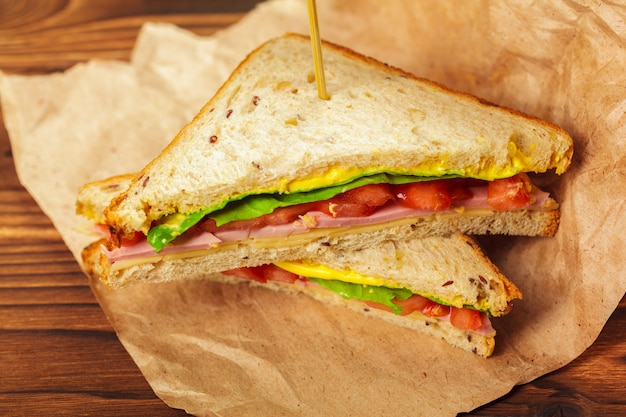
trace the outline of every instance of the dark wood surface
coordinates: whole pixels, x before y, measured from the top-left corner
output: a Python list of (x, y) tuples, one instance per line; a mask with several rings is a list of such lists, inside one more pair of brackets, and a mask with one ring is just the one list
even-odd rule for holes
[[(137, 415), (166, 416), (185, 415), (182, 411), (169, 408), (156, 397), (130, 357), (119, 342), (87, 285), (87, 281), (51, 223), (17, 179), (7, 133), (2, 123), (0, 127), (0, 416), (22, 416), (93, 415), (102, 416)], [(0, 0), (0, 69), (8, 73), (35, 74), (64, 70), (76, 63), (93, 58), (127, 59), (140, 26), (146, 21), (168, 21), (202, 35), (208, 35), (239, 20), (258, 1), (250, 0), (177, 1), (165, 0)], [(584, 354), (567, 366), (525, 385), (517, 387), (508, 395), (467, 415), (476, 416), (626, 416), (626, 298), (624, 298), (597, 340)]]

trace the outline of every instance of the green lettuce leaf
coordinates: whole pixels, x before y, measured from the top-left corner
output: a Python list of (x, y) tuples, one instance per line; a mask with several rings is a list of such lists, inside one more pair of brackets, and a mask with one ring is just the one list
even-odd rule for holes
[(164, 222), (155, 227), (150, 230), (147, 236), (147, 241), (157, 252), (161, 250), (169, 243), (200, 221), (205, 216), (204, 212), (201, 211), (186, 215), (177, 213), (167, 216)]
[(409, 298), (413, 293), (409, 290), (405, 288), (392, 288), (381, 286), (372, 286), (335, 280), (329, 280), (314, 278), (307, 278), (310, 280), (329, 290), (334, 292), (347, 299), (356, 299), (364, 301), (373, 301), (384, 305), (388, 307), (396, 314), (402, 313), (402, 307), (395, 303), (393, 299), (404, 300)]
[[(398, 175), (383, 173), (379, 173), (354, 179), (347, 183), (307, 191), (281, 194), (242, 195), (224, 202), (219, 205), (188, 214), (175, 213), (164, 217), (159, 223), (150, 230), (147, 236), (148, 242), (157, 252), (161, 250), (169, 243), (207, 216), (215, 220), (218, 226), (237, 220), (250, 220), (272, 212), (279, 207), (285, 207), (317, 201), (327, 200), (339, 194), (364, 185), (385, 183), (394, 184), (402, 184), (414, 182), (431, 180), (435, 178), (409, 175)], [(444, 175), (436, 178), (439, 179), (456, 177), (456, 175)]]
[[(408, 289), (404, 288), (393, 288), (381, 286), (373, 286), (336, 280), (330, 280), (317, 278), (307, 277), (308, 280), (312, 281), (329, 290), (334, 292), (347, 299), (356, 299), (364, 301), (375, 301), (388, 307), (396, 314), (402, 313), (402, 307), (392, 301), (395, 299), (400, 300), (405, 300), (416, 294)], [(417, 294), (439, 304), (446, 306), (450, 306), (451, 304), (434, 296), (430, 296), (422, 294)], [(492, 318), (491, 312), (487, 309), (479, 309), (472, 305), (466, 304), (462, 307), (479, 311), (485, 313)]]
[[(223, 209), (212, 213), (210, 217), (216, 221), (217, 226), (219, 226), (235, 220), (249, 220), (272, 212), (277, 208), (318, 201), (327, 200), (339, 194), (364, 185), (385, 183), (398, 184), (418, 181), (415, 176), (401, 176), (382, 173), (356, 179), (346, 184), (340, 184), (304, 192), (291, 193), (287, 194), (274, 194), (252, 195), (228, 205)], [(425, 180), (429, 178), (420, 177), (419, 180)]]

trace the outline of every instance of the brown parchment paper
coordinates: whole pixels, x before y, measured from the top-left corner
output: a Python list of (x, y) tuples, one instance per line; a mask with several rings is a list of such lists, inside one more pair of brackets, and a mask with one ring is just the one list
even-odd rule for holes
[[(246, 285), (221, 285), (203, 281), (139, 286), (112, 292), (92, 281), (92, 288), (121, 340), (158, 396), (169, 405), (197, 415), (220, 416), (326, 415), (449, 416), (478, 407), (507, 393), (512, 388), (569, 363), (593, 342), (626, 290), (626, 274), (623, 269), (626, 187), (626, 114), (626, 8), (612, 3), (576, 1), (501, 1), (447, 2), (429, 1), (321, 0), (317, 2), (322, 37), (347, 46), (414, 73), (552, 121), (566, 128), (575, 139), (575, 159), (568, 173), (558, 178), (548, 174), (539, 180), (562, 202), (562, 226), (554, 239), (494, 237), (480, 239), (493, 260), (525, 293), (509, 316), (493, 321), (498, 333), (494, 357), (484, 360), (437, 341), (340, 308), (327, 306), (303, 296), (289, 296)], [(20, 180), (57, 227), (79, 263), (81, 249), (94, 238), (84, 233), (84, 221), (73, 214), (76, 188), (87, 181), (140, 169), (170, 141), (180, 127), (206, 102), (240, 60), (261, 41), (288, 31), (308, 33), (305, 0), (273, 0), (262, 4), (233, 27), (204, 39), (167, 24), (147, 24), (141, 32), (130, 62), (90, 61), (58, 74), (42, 76), (1, 75), (0, 98)]]

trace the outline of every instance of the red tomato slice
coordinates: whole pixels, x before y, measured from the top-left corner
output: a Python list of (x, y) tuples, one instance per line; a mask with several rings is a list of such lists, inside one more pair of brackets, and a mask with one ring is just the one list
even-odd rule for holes
[(488, 186), (487, 199), (487, 203), (493, 208), (497, 210), (512, 210), (526, 206), (533, 203), (532, 186), (528, 177), (526, 174), (519, 174), (512, 177), (503, 179), (498, 179), (490, 182)]
[(280, 268), (277, 265), (269, 264), (258, 267), (265, 280), (270, 281), (275, 281), (289, 283), (294, 283), (298, 279), (298, 275)]
[(443, 210), (448, 209), (452, 201), (449, 191), (444, 181), (428, 181), (398, 185), (395, 186), (396, 197), (401, 204), (414, 209), (425, 210)]
[(452, 188), (449, 190), (451, 201), (451, 203), (467, 200), (472, 198), (473, 196), (472, 192), (467, 188), (461, 187), (454, 187), (456, 188)]
[(203, 231), (211, 233), (218, 231), (248, 230), (256, 228), (261, 227), (267, 224), (267, 218), (264, 216), (262, 216), (257, 218), (248, 220), (238, 220), (232, 221), (218, 227), (216, 225), (214, 220), (209, 218), (200, 225)]
[(374, 207), (364, 204), (346, 202), (340, 199), (332, 199), (327, 202), (328, 212), (334, 217), (365, 217), (371, 215), (375, 211), (376, 207)]
[(339, 195), (338, 198), (351, 203), (362, 204), (373, 207), (378, 207), (383, 205), (389, 201), (394, 199), (394, 195), (389, 184), (369, 184), (350, 190)]
[[(407, 315), (415, 311), (421, 312), (423, 314), (430, 317), (440, 317), (450, 314), (450, 323), (457, 328), (464, 330), (470, 330), (475, 331), (479, 329), (483, 326), (483, 315), (478, 311), (466, 308), (461, 308), (446, 306), (437, 303), (424, 297), (414, 294), (406, 300), (394, 300), (395, 303), (403, 307), (401, 315)], [(393, 313), (390, 308), (382, 304), (375, 302), (367, 301), (364, 303), (371, 307), (387, 311)]]
[(366, 217), (374, 213), (378, 207), (397, 199), (403, 205), (414, 209), (429, 210), (435, 211), (449, 208), (451, 203), (471, 198), (472, 194), (468, 187), (479, 180), (457, 179), (429, 181), (392, 186), (388, 184), (370, 184), (347, 191), (327, 200), (279, 208), (268, 214), (249, 220), (232, 221), (218, 228), (213, 220), (209, 219), (198, 225), (200, 229), (209, 232), (239, 230), (249, 230), (267, 225), (281, 225), (296, 221), (298, 217), (312, 211), (320, 211), (334, 217)]
[(251, 267), (249, 268), (245, 267), (239, 268), (230, 270), (222, 271), (223, 274), (233, 276), (244, 279), (248, 279), (256, 281), (263, 283), (268, 282), (262, 274), (262, 270), (258, 267)]
[(482, 326), (482, 317), (480, 312), (472, 309), (464, 308), (451, 307), (450, 318), (451, 324), (460, 329), (465, 330), (470, 330), (475, 331)]
[(335, 217), (365, 217), (371, 215), (377, 208), (394, 199), (393, 192), (388, 184), (369, 184), (342, 193), (329, 200), (324, 202), (319, 206), (326, 207), (325, 211)]
[(313, 210), (317, 210), (318, 203), (305, 203), (292, 206), (279, 208), (276, 209), (271, 213), (261, 216), (265, 224), (272, 225), (279, 225), (293, 222), (298, 219), (299, 216)]
[(216, 224), (215, 220), (210, 218), (208, 218), (200, 222), (195, 226), (193, 227), (196, 227), (205, 232), (212, 233), (218, 230)]
[(416, 294), (414, 294), (406, 300), (399, 300), (395, 299), (394, 302), (399, 305), (403, 307), (401, 315), (407, 315), (415, 311), (422, 312), (425, 308), (433, 303), (432, 301), (426, 298)]
[(130, 237), (123, 237), (121, 240), (121, 246), (131, 246), (138, 242), (139, 241), (144, 238), (144, 234), (141, 232), (135, 232), (133, 233), (135, 234)]
[[(424, 297), (414, 294), (406, 300), (400, 300), (394, 299), (394, 303), (395, 303), (403, 307), (401, 315), (407, 315), (415, 311), (418, 311), (427, 316), (432, 317), (447, 316), (450, 312), (451, 307), (442, 305), (435, 302)], [(386, 310), (391, 311), (390, 307), (374, 302), (365, 302), (370, 306)]]
[(245, 279), (248, 279), (264, 283), (268, 281), (275, 281), (289, 283), (293, 283), (298, 279), (297, 275), (271, 264), (267, 264), (254, 267), (244, 267), (221, 272), (226, 275), (234, 276)]

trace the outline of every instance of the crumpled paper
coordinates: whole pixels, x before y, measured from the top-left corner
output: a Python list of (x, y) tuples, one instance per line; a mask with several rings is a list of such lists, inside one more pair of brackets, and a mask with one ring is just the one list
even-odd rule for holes
[[(567, 364), (591, 345), (626, 291), (626, 273), (621, 269), (626, 227), (623, 214), (626, 199), (626, 89), (626, 7), (610, 3), (575, 1), (541, 1), (530, 4), (510, 1), (442, 2), (321, 0), (317, 2), (321, 36), (419, 75), (557, 123), (570, 132), (575, 141), (575, 157), (569, 172), (562, 176), (546, 175), (536, 179), (562, 203), (562, 224), (555, 238), (481, 237), (481, 241), (493, 261), (520, 287), (525, 297), (508, 316), (493, 320), (498, 333), (495, 355), (485, 360), (426, 337), (338, 307), (327, 306), (305, 296), (286, 296), (257, 287), (197, 281), (138, 286), (118, 291), (105, 290), (97, 281), (91, 286), (122, 342), (158, 396), (170, 406), (205, 416), (288, 415), (408, 415), (453, 416), (499, 398), (513, 388)], [(206, 39), (166, 24), (146, 24), (140, 34), (130, 62), (90, 61), (58, 74), (37, 76), (1, 75), (0, 98), (19, 178), (58, 229), (79, 263), (81, 249), (94, 238), (85, 233), (84, 220), (74, 215), (75, 192), (82, 183), (117, 174), (137, 171), (158, 153), (209, 98), (245, 55), (264, 40), (288, 31), (309, 33), (305, 0), (274, 0), (263, 3), (237, 24)]]

